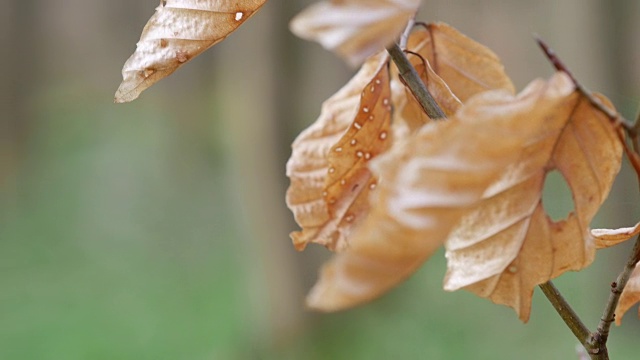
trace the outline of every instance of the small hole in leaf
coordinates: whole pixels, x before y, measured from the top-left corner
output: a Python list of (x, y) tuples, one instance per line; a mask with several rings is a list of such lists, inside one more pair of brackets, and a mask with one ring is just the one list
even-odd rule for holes
[(542, 197), (543, 207), (546, 212), (553, 221), (558, 221), (567, 218), (569, 214), (574, 210), (574, 203), (570, 188), (562, 174), (559, 171), (555, 170), (547, 174), (544, 184)]

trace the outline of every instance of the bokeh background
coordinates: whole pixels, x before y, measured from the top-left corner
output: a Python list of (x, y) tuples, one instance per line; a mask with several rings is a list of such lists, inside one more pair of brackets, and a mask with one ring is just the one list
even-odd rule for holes
[[(315, 281), (318, 268), (330, 254), (317, 246), (297, 254), (287, 235), (296, 228), (283, 200), (288, 182), (283, 172), (293, 138), (318, 116), (321, 102), (343, 85), (354, 71), (317, 45), (292, 37), (286, 26), (291, 17), (312, 1), (269, 1), (260, 12), (226, 40), (143, 94), (136, 102), (117, 106), (112, 101), (123, 63), (133, 51), (143, 26), (157, 5), (157, 0), (3, 0), (0, 15), (0, 292), (0, 359), (109, 359), (198, 360), (261, 359), (574, 359), (576, 341), (537, 289), (530, 323), (522, 325), (513, 311), (462, 291), (448, 294), (441, 287), (445, 264), (441, 250), (412, 278), (381, 299), (357, 309), (336, 314), (316, 314), (303, 309), (304, 295)], [(453, 1), (425, 0), (419, 20), (448, 22), (500, 55), (519, 90), (534, 77), (547, 77), (553, 72), (531, 38), (534, 31), (549, 42), (587, 87), (606, 93), (628, 119), (633, 117), (640, 101), (640, 3), (636, 0)], [(622, 267), (629, 245), (601, 251), (589, 270), (564, 275), (555, 282), (592, 329), (598, 321), (611, 282)], [(629, 226), (637, 221), (640, 211), (636, 182), (626, 163), (610, 197), (593, 226)], [(620, 327), (613, 328), (609, 347), (613, 359), (637, 358), (639, 322), (632, 309)], [(559, 176), (545, 188), (545, 206), (558, 218), (571, 210), (571, 198)]]

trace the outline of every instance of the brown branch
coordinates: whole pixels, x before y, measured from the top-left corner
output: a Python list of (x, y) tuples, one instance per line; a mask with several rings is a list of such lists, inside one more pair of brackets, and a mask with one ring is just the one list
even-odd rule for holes
[(616, 281), (611, 284), (611, 289), (608, 300), (604, 309), (603, 314), (595, 332), (592, 336), (592, 343), (595, 348), (604, 348), (606, 351), (606, 345), (608, 338), (611, 325), (615, 319), (615, 312), (621, 295), (623, 290), (626, 286), (629, 279), (636, 265), (640, 259), (640, 236), (638, 236), (632, 251), (626, 263), (624, 268), (617, 278)]
[(627, 156), (636, 173), (640, 181), (640, 157), (639, 153), (640, 145), (640, 140), (638, 139), (640, 135), (640, 113), (634, 125), (632, 124), (617, 112), (605, 105), (587, 89), (580, 83), (576, 79), (568, 68), (557, 55), (554, 50), (549, 47), (543, 40), (535, 36), (537, 42), (553, 66), (559, 71), (565, 72), (571, 79), (575, 86), (577, 91), (583, 96), (597, 109), (608, 117), (612, 122), (614, 126), (623, 128), (633, 144), (633, 148), (631, 148), (625, 139), (624, 134), (618, 132), (618, 135)]
[(584, 324), (579, 317), (551, 281), (539, 285), (544, 294), (565, 323), (569, 328), (581, 344), (588, 350), (587, 343), (591, 334), (588, 328)]
[(429, 92), (419, 75), (406, 56), (398, 44), (395, 43), (387, 49), (392, 59), (398, 68), (401, 76), (405, 83), (409, 88), (412, 93), (427, 115), (432, 119), (444, 119), (446, 116)]
[(633, 131), (633, 125), (614, 110), (606, 106), (578, 81), (577, 80), (568, 68), (557, 55), (554, 50), (547, 45), (543, 40), (536, 36), (536, 41), (556, 70), (564, 72), (570, 77), (576, 88), (594, 107), (603, 113), (613, 121), (615, 125), (620, 125), (627, 131)]

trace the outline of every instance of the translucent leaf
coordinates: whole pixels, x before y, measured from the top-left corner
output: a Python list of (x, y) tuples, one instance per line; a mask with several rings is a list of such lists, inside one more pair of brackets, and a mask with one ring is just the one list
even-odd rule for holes
[(429, 62), (436, 74), (443, 79), (455, 95), (463, 102), (472, 96), (486, 90), (501, 89), (514, 93), (514, 88), (510, 79), (504, 71), (504, 67), (500, 60), (490, 49), (466, 36), (447, 24), (441, 23), (433, 23), (422, 26), (417, 26), (408, 39), (407, 48), (417, 53)]
[(147, 23), (143, 30), (135, 51), (124, 65), (122, 70), (123, 80), (118, 89), (115, 96), (115, 102), (119, 103), (132, 101), (138, 97), (140, 93), (158, 81), (172, 73), (182, 65), (215, 44), (223, 40), (249, 18), (264, 4), (266, 0), (241, 0), (237, 1), (215, 0), (163, 0)]
[(640, 222), (635, 225), (636, 226), (616, 229), (592, 229), (591, 232), (592, 235), (595, 239), (595, 244), (598, 249), (610, 247), (626, 241), (639, 234), (640, 234)]
[(302, 230), (291, 234), (295, 247), (300, 251), (310, 242), (322, 244), (333, 250), (340, 250), (347, 246), (346, 240), (352, 228), (361, 220), (368, 210), (368, 194), (377, 184), (366, 166), (367, 162), (386, 149), (391, 139), (389, 131), (391, 113), (389, 75), (386, 55), (381, 54), (369, 60), (348, 84), (324, 103), (320, 117), (294, 141), (292, 155), (287, 164), (287, 175), (291, 181), (286, 200)]
[[(519, 160), (509, 166), (499, 180), (490, 187), (479, 204), (462, 219), (447, 241), (448, 272), (445, 278), (445, 289), (450, 291), (464, 288), (480, 296), (514, 308), (521, 320), (527, 321), (530, 313), (531, 299), (535, 286), (558, 276), (566, 271), (583, 269), (592, 262), (595, 252), (595, 245), (588, 226), (597, 211), (608, 195), (612, 183), (620, 167), (622, 147), (610, 120), (576, 92), (568, 96), (556, 107), (546, 109), (542, 114), (545, 119), (541, 126), (531, 132), (527, 141), (522, 144)], [(554, 223), (544, 211), (541, 199), (545, 176), (555, 168), (561, 173), (572, 191), (575, 209), (566, 219)], [(531, 115), (526, 115), (521, 118), (522, 124), (531, 121)], [(610, 106), (606, 98), (600, 98), (603, 103)]]
[[(621, 325), (622, 318), (627, 311), (634, 305), (640, 301), (640, 263), (635, 265), (636, 266), (622, 293), (617, 306), (615, 313), (615, 320), (617, 325)], [(640, 309), (639, 311), (639, 317), (640, 315)]]
[[(455, 29), (443, 23), (416, 25), (408, 38), (407, 44), (408, 56), (432, 95), (447, 117), (452, 116), (463, 101), (480, 92), (495, 89), (502, 89), (513, 93), (514, 89), (511, 81), (504, 71), (504, 67), (497, 56), (489, 49), (460, 33)], [(399, 123), (406, 123), (410, 129), (415, 129), (427, 122), (429, 119), (408, 89), (404, 87), (404, 91), (396, 90), (394, 101), (397, 110), (393, 117)], [(392, 84), (393, 90), (402, 88), (396, 75)]]
[(310, 6), (297, 15), (290, 23), (290, 28), (293, 33), (302, 38), (319, 42), (325, 48), (336, 53), (353, 66), (359, 65), (368, 57), (382, 50), (397, 39), (417, 10), (421, 0), (330, 0), (317, 3)]
[[(394, 143), (391, 149), (370, 165), (380, 181), (371, 201), (372, 206), (368, 216), (356, 230), (350, 240), (350, 247), (338, 254), (322, 269), (320, 279), (306, 299), (310, 307), (326, 311), (341, 310), (375, 298), (397, 284), (411, 274), (443, 243), (451, 229), (465, 212), (479, 201), (486, 190), (500, 175), (506, 165), (516, 160), (520, 149), (530, 133), (541, 126), (549, 110), (556, 107), (573, 89), (570, 79), (563, 75), (558, 75), (549, 83), (537, 82), (517, 97), (503, 91), (485, 92), (471, 99), (451, 118), (446, 121), (428, 123), (409, 138)], [(527, 121), (521, 121), (526, 115)]]

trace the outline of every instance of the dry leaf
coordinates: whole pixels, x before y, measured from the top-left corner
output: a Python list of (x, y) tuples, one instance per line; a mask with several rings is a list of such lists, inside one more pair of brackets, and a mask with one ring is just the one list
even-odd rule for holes
[(349, 83), (324, 103), (320, 117), (294, 141), (292, 155), (287, 164), (287, 175), (291, 181), (286, 200), (302, 230), (291, 234), (295, 248), (301, 250), (310, 242), (322, 244), (333, 250), (340, 250), (346, 246), (346, 240), (352, 228), (368, 210), (368, 193), (376, 184), (365, 164), (385, 149), (390, 141), (389, 127), (391, 106), (390, 101), (389, 73), (386, 54), (381, 54), (368, 61)]
[[(511, 81), (504, 71), (504, 67), (497, 56), (489, 49), (462, 34), (455, 29), (443, 23), (417, 25), (408, 37), (407, 45), (408, 57), (432, 95), (447, 117), (451, 117), (463, 101), (480, 92), (495, 89), (502, 89), (513, 93), (514, 89)], [(394, 102), (397, 112), (393, 115), (396, 123), (406, 123), (410, 129), (414, 129), (426, 123), (429, 119), (411, 93), (409, 89), (400, 84), (396, 72), (392, 85), (395, 93)], [(395, 89), (404, 88), (403, 92)]]
[(592, 235), (595, 239), (596, 248), (601, 249), (610, 247), (626, 241), (630, 239), (636, 235), (640, 234), (640, 222), (635, 225), (636, 226), (616, 229), (592, 229), (591, 232)]
[[(408, 87), (404, 85), (398, 74), (397, 68), (394, 67), (392, 82), (392, 92), (395, 106), (394, 119), (394, 127), (405, 126), (412, 132), (416, 130), (425, 124), (430, 120)], [(461, 104), (460, 100), (453, 94), (447, 84), (433, 70), (428, 62), (417, 56), (409, 55), (410, 61), (436, 102), (444, 112), (447, 117), (451, 117), (457, 111)]]
[(407, 48), (419, 54), (429, 62), (435, 73), (444, 80), (454, 94), (464, 103), (472, 96), (481, 92), (494, 89), (503, 89), (511, 93), (515, 91), (511, 81), (504, 71), (504, 67), (497, 56), (488, 48), (481, 44), (474, 41), (447, 24), (441, 23), (433, 23), (422, 26), (417, 26), (408, 39)]
[[(527, 321), (530, 315), (531, 299), (535, 286), (558, 276), (566, 271), (583, 269), (593, 261), (596, 246), (587, 226), (607, 196), (613, 181), (620, 167), (622, 148), (615, 131), (608, 118), (596, 109), (583, 97), (576, 92), (565, 98), (558, 107), (534, 110), (537, 115), (545, 117), (544, 123), (531, 133), (527, 142), (523, 143), (519, 160), (507, 168), (501, 178), (489, 189), (480, 203), (464, 217), (447, 241), (448, 272), (445, 278), (445, 289), (451, 291), (464, 288), (480, 296), (514, 308), (521, 320)], [(555, 168), (563, 175), (573, 194), (575, 209), (565, 220), (554, 222), (545, 214), (541, 200), (545, 176)], [(532, 115), (521, 118), (523, 123), (529, 122)], [(601, 98), (604, 104), (611, 106), (605, 98)]]
[[(634, 305), (640, 301), (640, 263), (638, 263), (635, 268), (630, 277), (622, 293), (615, 311), (615, 320), (617, 325), (621, 325), (622, 318), (627, 311)], [(638, 313), (640, 317), (640, 308)]]
[(317, 3), (310, 6), (297, 15), (290, 23), (290, 29), (296, 35), (305, 39), (319, 42), (323, 47), (338, 54), (353, 66), (359, 65), (368, 57), (382, 50), (394, 42), (402, 32), (410, 19), (412, 19), (420, 4), (420, 0), (330, 0)]
[(450, 120), (428, 123), (407, 140), (395, 142), (390, 150), (372, 163), (372, 169), (380, 180), (371, 202), (372, 208), (366, 220), (358, 227), (350, 240), (350, 247), (335, 256), (322, 270), (320, 279), (308, 296), (307, 302), (310, 307), (326, 311), (341, 310), (375, 298), (413, 273), (444, 241), (448, 233), (466, 210), (480, 200), (487, 187), (497, 179), (506, 165), (516, 160), (522, 145), (532, 131), (539, 127), (548, 111), (572, 91), (572, 83), (565, 75), (557, 75), (549, 84), (537, 82), (517, 97), (503, 91), (486, 92), (471, 99)]
[(123, 80), (118, 89), (115, 96), (115, 102), (119, 103), (132, 101), (138, 97), (140, 93), (158, 81), (174, 72), (180, 66), (215, 44), (223, 40), (249, 18), (264, 4), (266, 0), (246, 0), (232, 1), (210, 0), (163, 0), (147, 23), (143, 30), (135, 52), (125, 63), (122, 70)]

